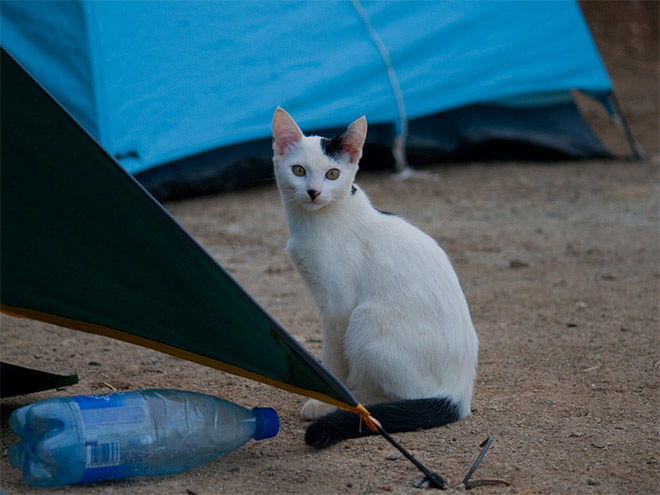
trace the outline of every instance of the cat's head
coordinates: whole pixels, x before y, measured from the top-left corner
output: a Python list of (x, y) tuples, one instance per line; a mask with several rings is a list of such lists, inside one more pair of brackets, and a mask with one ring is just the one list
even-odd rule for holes
[(274, 167), (277, 183), (284, 200), (311, 210), (316, 210), (329, 204), (339, 202), (350, 194), (367, 133), (367, 122), (365, 117), (359, 118), (337, 136), (331, 139), (314, 136), (305, 137), (289, 114), (279, 107), (273, 116), (273, 135)]

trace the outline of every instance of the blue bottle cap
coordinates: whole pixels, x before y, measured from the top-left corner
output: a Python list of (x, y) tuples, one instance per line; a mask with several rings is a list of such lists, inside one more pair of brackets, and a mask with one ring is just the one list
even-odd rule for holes
[(255, 440), (260, 440), (273, 437), (279, 432), (279, 418), (277, 412), (271, 408), (264, 408), (256, 407), (251, 410), (255, 414), (256, 424), (256, 429), (254, 437)]

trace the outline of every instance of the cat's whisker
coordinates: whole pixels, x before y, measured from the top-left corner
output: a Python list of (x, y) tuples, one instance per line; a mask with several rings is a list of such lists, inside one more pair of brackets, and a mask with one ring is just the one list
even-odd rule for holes
[(288, 194), (275, 191), (268, 191), (266, 194), (267, 197), (276, 197), (286, 199), (288, 199)]

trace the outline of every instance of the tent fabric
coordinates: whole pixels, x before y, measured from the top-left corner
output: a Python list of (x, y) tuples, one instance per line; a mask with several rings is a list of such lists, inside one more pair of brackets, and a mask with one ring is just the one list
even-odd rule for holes
[(60, 375), (27, 368), (0, 361), (0, 398), (11, 397), (73, 385), (78, 383), (78, 376), (74, 374), (72, 375)]
[[(440, 159), (447, 161), (485, 160), (513, 160), (546, 161), (573, 158), (605, 158), (611, 156), (582, 117), (574, 103), (569, 102), (540, 108), (506, 108), (492, 104), (475, 104), (410, 121), (406, 147), (408, 164), (415, 166), (436, 162)], [(136, 179), (160, 201), (164, 201), (245, 188), (273, 178), (271, 138), (257, 140), (218, 148), (148, 169), (135, 174)], [(360, 166), (361, 170), (396, 169), (396, 164), (390, 147), (395, 135), (394, 124), (370, 125)], [(337, 135), (342, 129), (334, 128), (306, 132), (329, 137)]]
[(257, 304), (220, 265), (215, 262), (128, 173), (127, 173), (2, 49), (1, 69), (1, 194), (0, 198), (1, 274), (0, 301), (5, 312), (128, 341), (349, 408), (358, 405), (350, 392)]
[[(5, 0), (1, 12), (1, 45), (27, 68), (130, 173), (136, 174), (212, 151), (269, 138), (272, 113), (279, 104), (292, 114), (304, 130), (341, 127), (364, 114), (371, 124), (389, 125), (389, 135), (396, 134), (400, 115), (383, 59), (353, 1), (313, 2), (274, 1), (226, 2), (144, 2), (116, 1), (26, 2)], [(496, 105), (500, 108), (541, 109), (571, 102), (570, 90), (579, 89), (600, 96), (611, 91), (611, 84), (576, 1), (471, 1), (361, 2), (368, 19), (387, 49), (402, 92), (407, 114), (411, 121), (478, 104)], [(433, 125), (441, 135), (445, 125), (441, 119)], [(525, 124), (516, 127), (524, 138)]]

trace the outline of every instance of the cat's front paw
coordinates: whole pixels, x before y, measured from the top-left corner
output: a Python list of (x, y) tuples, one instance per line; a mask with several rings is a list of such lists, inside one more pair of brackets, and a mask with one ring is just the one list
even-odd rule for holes
[(333, 412), (338, 409), (337, 407), (314, 399), (309, 399), (304, 405), (301, 411), (301, 414), (304, 419), (310, 420), (314, 420)]

